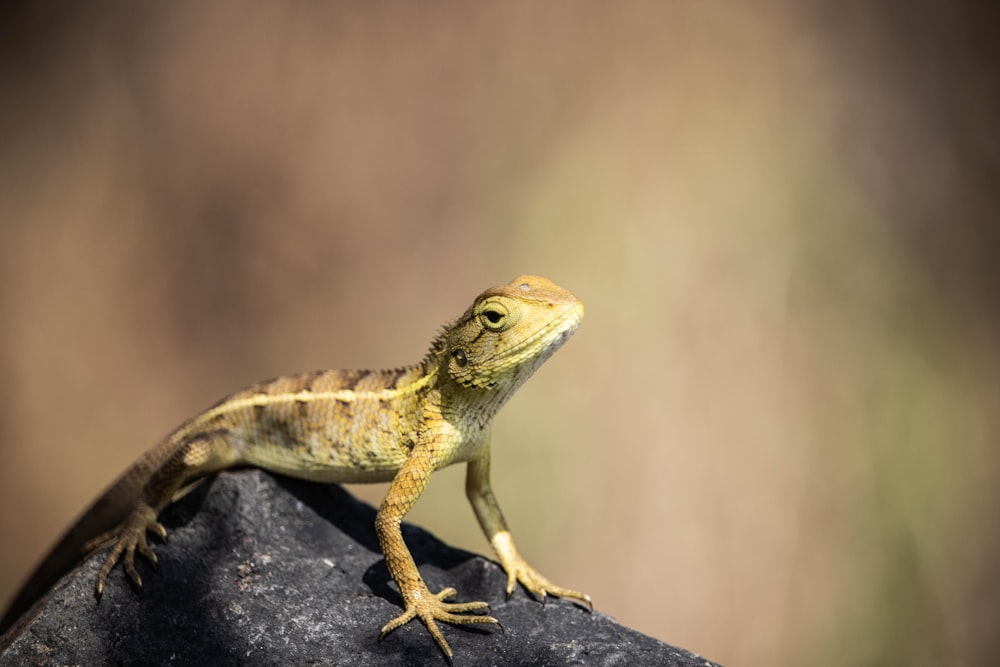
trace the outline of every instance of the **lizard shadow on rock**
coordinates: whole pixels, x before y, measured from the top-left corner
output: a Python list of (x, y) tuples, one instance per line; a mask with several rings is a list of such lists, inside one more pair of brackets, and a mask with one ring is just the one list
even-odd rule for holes
[[(401, 595), (394, 587), (375, 531), (376, 510), (370, 505), (357, 499), (339, 484), (323, 484), (303, 481), (279, 475), (273, 475), (279, 485), (351, 539), (378, 556), (379, 560), (364, 571), (363, 580), (373, 593), (397, 606), (403, 606)], [(403, 535), (416, 564), (445, 571), (450, 571), (476, 558), (477, 554), (451, 547), (421, 528), (404, 523), (402, 529)]]

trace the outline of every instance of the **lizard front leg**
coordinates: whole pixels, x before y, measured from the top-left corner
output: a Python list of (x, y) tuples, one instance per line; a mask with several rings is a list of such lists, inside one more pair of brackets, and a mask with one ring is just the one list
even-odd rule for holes
[(437, 625), (437, 621), (455, 624), (500, 624), (495, 618), (487, 615), (462, 615), (462, 613), (489, 610), (486, 602), (448, 603), (443, 600), (456, 596), (457, 590), (449, 587), (436, 594), (431, 593), (421, 576), (410, 552), (402, 538), (401, 521), (426, 487), (429, 477), (435, 468), (432, 446), (426, 444), (416, 446), (395, 477), (376, 517), (376, 530), (389, 572), (399, 588), (405, 607), (405, 612), (389, 622), (381, 630), (379, 639), (415, 618), (422, 620), (450, 663), (453, 653)]
[(554, 585), (526, 562), (517, 549), (490, 484), (490, 468), (489, 449), (485, 447), (480, 457), (472, 460), (467, 464), (466, 489), (467, 496), (486, 536), (500, 560), (508, 576), (506, 591), (508, 597), (512, 595), (519, 581), (532, 594), (539, 597), (544, 602), (548, 594), (570, 599), (592, 610), (593, 606), (589, 595)]

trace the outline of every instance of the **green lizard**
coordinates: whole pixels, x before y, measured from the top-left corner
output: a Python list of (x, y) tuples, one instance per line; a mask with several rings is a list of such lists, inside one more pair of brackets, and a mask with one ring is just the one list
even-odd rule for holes
[(381, 628), (380, 638), (417, 617), (424, 623), (450, 663), (452, 652), (437, 623), (498, 624), (485, 602), (445, 602), (457, 594), (452, 587), (433, 594), (424, 582), (401, 535), (401, 521), (420, 496), (433, 472), (452, 463), (467, 463), (466, 492), (478, 520), (508, 576), (506, 592), (512, 594), (518, 582), (543, 601), (548, 594), (568, 598), (592, 609), (590, 596), (552, 584), (526, 562), (517, 549), (490, 485), (490, 433), (493, 416), (529, 376), (574, 333), (583, 316), (583, 306), (572, 294), (541, 277), (520, 276), (508, 284), (484, 291), (466, 312), (437, 336), (423, 360), (414, 366), (386, 371), (326, 370), (260, 382), (230, 396), (180, 426), (121, 475), (65, 535), (24, 586), (0, 622), (1, 635), (69, 570), (99, 550), (111, 547), (97, 577), (96, 590), (99, 596), (114, 565), (121, 560), (130, 579), (142, 586), (134, 561), (136, 552), (153, 562), (157, 560), (146, 539), (147, 530), (165, 538), (167, 532), (157, 518), (161, 511), (201, 477), (234, 466), (255, 466), (295, 477), (322, 482), (392, 482), (377, 514), (375, 528), (389, 571), (401, 593), (406, 610)]

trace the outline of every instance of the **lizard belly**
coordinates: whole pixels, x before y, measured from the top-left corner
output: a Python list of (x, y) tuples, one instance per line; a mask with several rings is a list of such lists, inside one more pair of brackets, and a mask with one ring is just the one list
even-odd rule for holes
[(287, 439), (254, 439), (244, 444), (243, 459), (247, 464), (283, 474), (312, 481), (345, 483), (390, 481), (406, 459), (406, 451), (396, 443), (383, 443), (340, 441), (332, 442), (318, 436), (291, 441)]
[(407, 421), (399, 418), (399, 412), (391, 401), (382, 401), (356, 396), (350, 400), (325, 400), (321, 398), (305, 401), (299, 395), (285, 395), (260, 403), (246, 406), (230, 415), (234, 439), (241, 463), (308, 480), (324, 482), (375, 482), (391, 480), (408, 457), (412, 426)]

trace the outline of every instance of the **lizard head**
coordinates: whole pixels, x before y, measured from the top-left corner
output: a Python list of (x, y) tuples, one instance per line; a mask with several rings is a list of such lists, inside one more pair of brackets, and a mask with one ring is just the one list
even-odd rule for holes
[(573, 334), (583, 317), (583, 304), (568, 291), (541, 277), (521, 276), (507, 284), (488, 289), (476, 298), (472, 306), (451, 326), (445, 330), (439, 340), (442, 364), (451, 378), (462, 386), (490, 390), (501, 395), (501, 403)]

